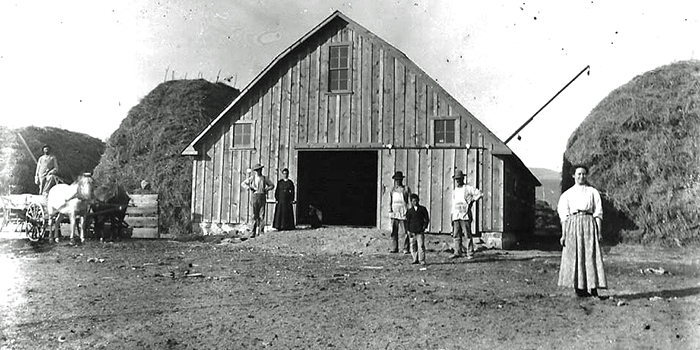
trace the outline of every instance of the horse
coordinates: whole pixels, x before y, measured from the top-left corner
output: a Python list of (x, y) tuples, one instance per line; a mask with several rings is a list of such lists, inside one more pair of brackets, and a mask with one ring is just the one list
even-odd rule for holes
[(60, 224), (63, 216), (68, 216), (70, 224), (70, 239), (73, 243), (77, 219), (79, 219), (79, 226), (81, 243), (85, 241), (86, 217), (89, 209), (89, 205), (93, 198), (93, 180), (89, 172), (79, 176), (77, 181), (70, 185), (64, 184), (58, 184), (54, 186), (49, 190), (47, 200), (47, 205), (49, 221), (49, 228), (51, 232), (50, 238), (58, 240), (60, 236)]
[(121, 231), (128, 226), (124, 222), (128, 204), (131, 199), (125, 189), (115, 183), (110, 183), (99, 186), (95, 188), (94, 193), (95, 201), (92, 203), (90, 216), (94, 219), (94, 227), (95, 235), (100, 235), (100, 240), (105, 241), (105, 234), (104, 225), (109, 219), (110, 225), (110, 232), (109, 239), (113, 240), (121, 237)]

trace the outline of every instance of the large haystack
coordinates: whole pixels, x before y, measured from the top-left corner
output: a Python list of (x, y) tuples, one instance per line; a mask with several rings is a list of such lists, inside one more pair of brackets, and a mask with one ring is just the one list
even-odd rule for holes
[[(211, 83), (203, 79), (170, 81), (160, 84), (130, 110), (118, 129), (112, 134), (107, 143), (107, 148), (95, 171), (95, 176), (98, 181), (116, 181), (130, 192), (158, 193), (159, 197), (161, 232), (173, 235), (188, 233), (190, 220), (192, 164), (191, 159), (179, 156), (181, 152), (192, 139), (202, 130), (239, 94), (238, 90), (221, 83)], [(151, 189), (141, 190), (141, 180), (145, 180), (151, 185)]]
[(621, 241), (681, 244), (700, 241), (700, 61), (695, 60), (670, 64), (638, 76), (603, 99), (570, 137), (564, 157), (562, 184), (563, 191), (572, 185), (571, 164), (584, 163), (591, 166), (590, 182), (600, 189), (606, 199), (606, 233)]
[[(37, 158), (42, 155), (42, 146), (46, 144), (51, 145), (53, 154), (58, 158), (59, 168), (58, 176), (70, 184), (80, 174), (87, 171), (92, 171), (99, 161), (101, 155), (104, 151), (106, 145), (100, 140), (88, 135), (52, 127), (41, 128), (32, 126), (19, 128), (0, 127), (0, 189), (0, 194), (23, 194), (27, 193), (38, 194), (38, 186), (34, 184), (34, 173), (37, 166), (33, 157)], [(21, 140), (19, 134), (26, 142), (26, 146)]]

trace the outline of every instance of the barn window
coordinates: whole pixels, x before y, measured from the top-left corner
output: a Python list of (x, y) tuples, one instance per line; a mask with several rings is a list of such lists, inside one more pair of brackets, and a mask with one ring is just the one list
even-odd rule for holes
[(252, 139), (253, 141), (253, 123), (249, 122), (239, 122), (235, 123), (233, 127), (232, 144), (234, 148), (252, 148), (253, 144)]
[(454, 119), (436, 119), (433, 126), (434, 134), (434, 144), (438, 145), (445, 144), (455, 144), (457, 139), (456, 120)]
[(328, 92), (349, 92), (351, 89), (351, 68), (350, 70), (351, 55), (350, 44), (343, 44), (341, 45), (336, 45), (330, 46), (329, 59)]

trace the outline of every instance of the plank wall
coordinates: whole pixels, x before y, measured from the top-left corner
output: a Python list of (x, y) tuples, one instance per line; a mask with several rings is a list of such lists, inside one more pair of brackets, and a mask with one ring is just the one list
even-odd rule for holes
[[(363, 28), (340, 21), (328, 25), (293, 50), (264, 76), (228, 111), (226, 116), (199, 144), (200, 154), (194, 161), (192, 202), (193, 218), (196, 222), (221, 223), (245, 223), (251, 220), (248, 192), (240, 190), (240, 184), (246, 177), (246, 169), (258, 161), (265, 166), (264, 172), (275, 184), (283, 168), (289, 168), (292, 178), (297, 174), (297, 147), (338, 148), (359, 150), (374, 149), (379, 152), (378, 197), (377, 227), (389, 228), (387, 195), (393, 185), (391, 177), (394, 171), (403, 171), (409, 185), (430, 211), (432, 217), (431, 232), (448, 232), (452, 229), (449, 214), (454, 171), (459, 168), (467, 174), (467, 183), (478, 186), (485, 194), (475, 216), (479, 230), (503, 230), (503, 161), (494, 160), (493, 154), (496, 147), (503, 147), (501, 142), (472, 115), (403, 54)], [(327, 73), (329, 46), (341, 43), (351, 44), (351, 93), (329, 93)], [(458, 118), (459, 137), (455, 145), (448, 147), (430, 148), (433, 119), (447, 117)], [(255, 142), (253, 148), (241, 149), (231, 147), (233, 123), (239, 121), (253, 121)], [(468, 144), (482, 149), (467, 149)]]

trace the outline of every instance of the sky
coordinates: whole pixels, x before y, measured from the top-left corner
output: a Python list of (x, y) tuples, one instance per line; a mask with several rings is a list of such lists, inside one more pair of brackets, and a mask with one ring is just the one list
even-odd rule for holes
[(34, 125), (58, 127), (106, 140), (118, 127), (130, 109), (164, 80), (204, 78), (210, 81), (225, 80), (236, 88), (242, 89), (278, 55), (337, 9), (404, 53), (503, 141), (504, 141), (588, 65), (591, 73), (579, 76), (507, 145), (530, 167), (560, 171), (567, 140), (596, 105), (612, 91), (638, 75), (674, 62), (700, 58), (700, 3), (692, 1), (545, 0), (497, 1), (447, 0), (362, 0), (354, 1), (302, 0), (133, 0), (103, 1), (3, 0), (0, 9), (0, 125), (15, 127)]

